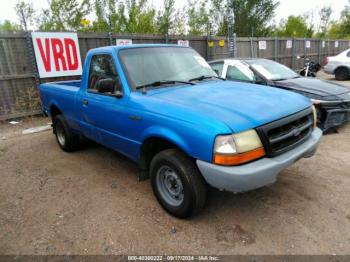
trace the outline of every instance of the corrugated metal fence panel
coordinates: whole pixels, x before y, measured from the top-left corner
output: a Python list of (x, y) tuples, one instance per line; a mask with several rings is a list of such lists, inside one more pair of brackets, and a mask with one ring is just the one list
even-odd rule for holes
[[(282, 39), (277, 42), (277, 57), (276, 61), (280, 63), (284, 64), (289, 67), (291, 67), (293, 66), (292, 62), (293, 52), (293, 39)], [(292, 45), (287, 47), (287, 42), (290, 42), (291, 40)]]
[[(27, 115), (32, 113), (40, 111), (40, 103), (35, 78), (35, 68), (32, 68), (32, 62), (28, 51), (27, 32), (19, 33), (0, 33), (0, 120), (15, 117)], [(275, 60), (292, 68), (299, 69), (303, 67), (304, 59), (296, 59), (297, 55), (302, 56), (306, 55), (314, 61), (323, 61), (327, 56), (334, 55), (346, 49), (350, 48), (350, 42), (347, 40), (337, 40), (338, 48), (335, 40), (271, 38), (244, 38), (238, 37), (236, 40), (236, 53), (237, 57), (261, 57)], [(232, 56), (228, 49), (228, 43), (226, 37), (218, 37), (214, 36), (209, 38), (213, 43), (212, 47), (208, 45), (207, 36), (174, 36), (172, 35), (168, 37), (168, 44), (176, 44), (178, 39), (185, 40), (189, 40), (190, 46), (199, 52), (202, 56), (208, 60), (220, 59)], [(78, 33), (79, 44), (83, 64), (88, 50), (97, 47), (110, 45), (110, 39), (108, 33)], [(162, 35), (130, 34), (112, 34), (112, 44), (116, 44), (116, 39), (132, 39), (134, 43), (166, 43), (166, 37)], [(57, 81), (75, 79), (79, 79), (79, 76), (67, 77), (41, 79), (41, 82)], [(260, 50), (259, 48), (259, 41), (266, 41), (266, 50)], [(293, 48), (286, 48), (287, 40), (293, 40)], [(305, 48), (306, 41), (310, 41), (310, 48)], [(220, 40), (224, 40), (224, 46), (219, 45)], [(325, 41), (324, 45), (321, 43)]]
[(32, 65), (29, 58), (26, 37), (26, 33), (18, 33), (16, 34), (4, 34), (0, 36), (0, 119), (5, 116), (11, 116), (15, 114), (23, 114), (30, 112), (37, 111), (40, 107), (38, 95), (34, 82)]

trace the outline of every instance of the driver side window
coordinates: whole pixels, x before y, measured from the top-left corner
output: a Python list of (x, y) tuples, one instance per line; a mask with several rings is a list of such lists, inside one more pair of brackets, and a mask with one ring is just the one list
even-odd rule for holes
[(114, 90), (110, 93), (114, 93), (117, 91), (122, 91), (119, 83), (119, 77), (116, 70), (113, 59), (111, 55), (94, 55), (91, 60), (89, 73), (88, 90), (89, 91), (98, 93), (98, 83), (100, 80), (107, 79), (112, 79), (114, 83)]

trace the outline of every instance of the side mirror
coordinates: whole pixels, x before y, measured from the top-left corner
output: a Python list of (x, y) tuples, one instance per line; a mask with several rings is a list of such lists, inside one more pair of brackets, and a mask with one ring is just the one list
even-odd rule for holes
[(98, 92), (103, 93), (112, 93), (114, 92), (115, 82), (112, 78), (108, 78), (104, 79), (100, 79), (97, 83), (96, 88)]
[(219, 70), (218, 69), (214, 69), (214, 71), (220, 78), (221, 76), (219, 74)]

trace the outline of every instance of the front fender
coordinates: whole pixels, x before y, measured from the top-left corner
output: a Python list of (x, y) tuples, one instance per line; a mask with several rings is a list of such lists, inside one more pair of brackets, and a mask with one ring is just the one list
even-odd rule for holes
[(141, 139), (142, 143), (148, 139), (149, 138), (156, 137), (164, 139), (174, 144), (187, 154), (190, 156), (194, 156), (191, 148), (187, 142), (177, 133), (173, 130), (162, 126), (156, 125), (157, 126), (152, 126), (144, 130), (143, 135), (142, 133)]

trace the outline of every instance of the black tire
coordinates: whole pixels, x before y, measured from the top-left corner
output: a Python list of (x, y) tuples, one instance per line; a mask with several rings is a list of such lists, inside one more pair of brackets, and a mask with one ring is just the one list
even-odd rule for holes
[[(169, 213), (178, 218), (185, 218), (196, 215), (200, 211), (203, 209), (206, 201), (207, 188), (206, 184), (193, 160), (178, 150), (174, 149), (167, 149), (159, 153), (152, 159), (151, 164), (150, 171), (152, 188), (155, 195), (162, 207)], [(181, 182), (181, 186), (183, 194), (183, 198), (179, 200), (174, 197), (174, 201), (180, 201), (175, 205), (169, 202), (169, 197), (164, 197), (164, 190), (161, 185), (161, 173), (164, 168), (170, 168), (177, 176)], [(167, 194), (171, 195), (169, 190)]]
[(305, 76), (305, 70), (304, 69), (300, 71), (299, 73), (300, 74), (298, 75)]
[(336, 80), (340, 81), (344, 81), (349, 79), (349, 70), (346, 68), (342, 67), (337, 69), (336, 68), (335, 75)]
[(66, 122), (63, 116), (61, 115), (56, 115), (54, 119), (54, 123), (53, 127), (54, 129), (54, 133), (56, 137), (57, 142), (62, 150), (66, 152), (72, 152), (77, 150), (81, 148), (81, 144), (80, 141), (79, 136), (73, 133)]

